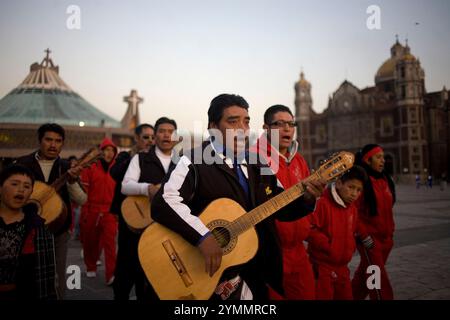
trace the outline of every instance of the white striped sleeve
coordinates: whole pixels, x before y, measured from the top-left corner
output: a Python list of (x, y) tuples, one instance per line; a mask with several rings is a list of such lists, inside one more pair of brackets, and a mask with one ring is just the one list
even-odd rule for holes
[(141, 169), (139, 163), (139, 154), (136, 154), (132, 159), (125, 174), (122, 184), (121, 192), (125, 195), (143, 195), (148, 196), (148, 187), (149, 183), (138, 183), (141, 173)]
[(184, 155), (180, 160), (175, 168), (170, 175), (169, 179), (163, 186), (163, 192), (162, 197), (168, 206), (187, 224), (193, 228), (196, 232), (202, 236), (209, 232), (209, 230), (197, 216), (191, 214), (191, 209), (182, 201), (184, 200), (180, 193), (180, 190), (188, 174), (191, 163), (189, 159)]

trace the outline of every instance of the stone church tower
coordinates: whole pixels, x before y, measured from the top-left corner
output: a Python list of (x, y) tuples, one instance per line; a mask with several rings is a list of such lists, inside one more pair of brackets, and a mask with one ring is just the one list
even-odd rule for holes
[[(389, 93), (388, 101), (393, 98), (398, 111), (396, 115), (399, 129), (397, 135), (400, 147), (399, 158), (399, 166), (402, 174), (410, 174), (416, 172), (423, 172), (428, 170), (429, 164), (428, 165), (427, 133), (425, 129), (425, 118), (424, 97), (425, 93), (424, 80), (425, 76), (419, 60), (411, 54), (407, 41), (405, 46), (401, 45), (397, 39), (396, 43), (391, 47), (391, 56), (379, 69), (375, 78), (376, 87), (382, 92)], [(385, 132), (384, 123), (381, 123), (381, 133)]]
[(300, 74), (300, 79), (296, 82), (294, 87), (295, 91), (295, 119), (297, 123), (297, 139), (299, 143), (300, 147), (300, 152), (304, 155), (307, 162), (311, 165), (311, 156), (310, 125), (309, 121), (313, 112), (312, 105), (311, 88), (311, 84), (305, 79), (303, 71)]

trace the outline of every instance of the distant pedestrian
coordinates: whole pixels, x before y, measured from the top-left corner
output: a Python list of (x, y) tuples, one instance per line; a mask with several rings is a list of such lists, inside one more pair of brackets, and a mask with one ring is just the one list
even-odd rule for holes
[(420, 176), (417, 174), (415, 178), (416, 184), (416, 189), (419, 189), (421, 184), (420, 180)]
[(447, 178), (445, 173), (442, 173), (440, 183), (440, 190), (443, 191), (446, 189), (447, 182)]
[(427, 185), (431, 190), (433, 182), (432, 177), (430, 174), (427, 179)]

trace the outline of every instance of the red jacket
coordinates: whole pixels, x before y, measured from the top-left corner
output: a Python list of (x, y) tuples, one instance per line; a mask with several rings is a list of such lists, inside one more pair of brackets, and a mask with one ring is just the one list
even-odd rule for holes
[[(311, 221), (312, 227), (308, 241), (308, 252), (312, 261), (333, 266), (348, 265), (356, 248), (355, 239), (355, 235), (357, 219), (357, 209), (354, 203), (344, 208), (342, 201), (333, 186), (325, 191), (321, 198), (317, 202), (316, 209), (313, 214), (309, 216)], [(339, 205), (337, 201), (342, 202)]]
[(371, 216), (367, 207), (364, 201), (364, 195), (360, 196), (357, 202), (358, 210), (358, 220), (357, 233), (362, 240), (369, 235), (381, 240), (393, 237), (395, 226), (393, 215), (393, 197), (386, 179), (384, 178), (375, 179), (374, 177), (370, 177), (376, 199), (378, 214), (374, 216)]
[[(291, 222), (283, 222), (276, 220), (276, 225), (283, 254), (283, 265), (285, 273), (301, 272), (301, 266), (300, 261), (308, 258), (303, 241), (307, 239), (310, 229), (309, 218), (305, 217)], [(267, 143), (267, 154), (262, 153), (266, 159), (270, 156), (269, 164), (273, 171), (285, 190), (309, 176), (310, 172), (305, 159), (297, 152), (298, 144), (295, 140), (293, 144), (286, 157), (282, 156)], [(258, 140), (259, 145), (266, 142), (263, 137)]]
[[(82, 171), (81, 176), (81, 180), (88, 197), (88, 199), (83, 208), (85, 212), (102, 212), (104, 213), (109, 212), (112, 200), (114, 195), (115, 183), (109, 172), (114, 162), (114, 160), (109, 163), (106, 172), (102, 163), (103, 160), (98, 160), (97, 162)], [(101, 144), (99, 149), (103, 149), (108, 146), (113, 146), (117, 153), (117, 149), (113, 142), (106, 137)]]

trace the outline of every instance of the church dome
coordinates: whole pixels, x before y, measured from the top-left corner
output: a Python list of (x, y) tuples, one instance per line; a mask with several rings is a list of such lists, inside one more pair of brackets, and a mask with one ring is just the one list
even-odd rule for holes
[(59, 75), (59, 67), (54, 65), (49, 56), (50, 50), (46, 49), (46, 56), (40, 64), (34, 62), (30, 68), (30, 72), (20, 85), (13, 90), (0, 100), (0, 123), (34, 123), (39, 124), (49, 122), (54, 122), (63, 125), (71, 125), (76, 126), (83, 125), (89, 127), (121, 127), (121, 123), (99, 110), (75, 92), (63, 81)]
[(401, 59), (401, 60), (408, 61), (414, 61), (416, 60), (415, 56), (409, 53), (405, 54)]
[(296, 85), (300, 86), (301, 87), (310, 87), (310, 84), (305, 78), (303, 70), (300, 74), (300, 79), (297, 81)]
[(395, 58), (390, 58), (384, 62), (378, 70), (376, 74), (376, 78), (392, 78), (394, 75), (395, 68), (397, 61)]
[(406, 46), (401, 45), (397, 39), (396, 43), (391, 47), (391, 57), (384, 62), (379, 68), (376, 74), (375, 79), (376, 82), (393, 79), (397, 63), (400, 61), (415, 61), (416, 57), (410, 53), (410, 49), (406, 40)]

